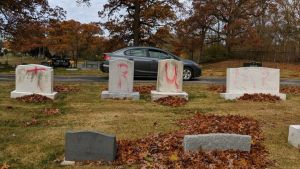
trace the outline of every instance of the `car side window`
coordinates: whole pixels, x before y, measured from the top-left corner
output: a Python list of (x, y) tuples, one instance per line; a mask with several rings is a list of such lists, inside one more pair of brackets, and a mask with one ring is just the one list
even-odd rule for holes
[(149, 52), (149, 56), (152, 58), (164, 59), (168, 59), (173, 58), (171, 56), (164, 52), (156, 50), (151, 50), (150, 48)]
[(126, 51), (125, 50), (124, 54), (130, 56), (142, 57), (146, 57), (147, 56), (146, 53), (145, 49), (131, 49)]

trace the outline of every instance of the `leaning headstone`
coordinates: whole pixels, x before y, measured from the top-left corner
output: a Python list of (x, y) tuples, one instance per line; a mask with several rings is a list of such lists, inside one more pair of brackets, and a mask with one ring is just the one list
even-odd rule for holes
[(156, 100), (160, 98), (171, 96), (176, 96), (184, 98), (188, 100), (188, 95), (187, 93), (182, 91), (183, 77), (183, 62), (172, 59), (167, 59), (165, 60), (160, 60), (158, 64), (158, 68), (157, 81), (156, 89), (155, 91), (151, 91), (151, 98), (152, 100)]
[(134, 66), (134, 62), (126, 59), (117, 59), (115, 60), (110, 60), (109, 63), (109, 84), (108, 91), (102, 91), (101, 96), (102, 99), (128, 99), (139, 100), (140, 97), (139, 92), (133, 92), (133, 84)]
[(53, 68), (41, 65), (34, 64), (31, 64), (27, 65), (18, 65), (16, 69), (16, 88), (15, 90), (11, 92), (11, 98), (16, 98), (24, 96), (33, 94), (37, 94), (45, 96), (54, 100), (57, 94), (58, 93), (53, 91)]
[(277, 96), (284, 100), (286, 99), (286, 95), (281, 93), (280, 92), (280, 70), (278, 69), (269, 68), (261, 67), (243, 67), (239, 68), (228, 68), (227, 70), (226, 87), (226, 93), (221, 93), (220, 95), (227, 100), (233, 100), (238, 98), (242, 96), (247, 93), (248, 94), (253, 94), (258, 93), (269, 94)]
[(117, 149), (116, 137), (114, 136), (104, 134), (95, 132), (88, 131), (84, 131), (82, 132), (67, 132), (65, 137), (65, 160), (68, 161), (114, 161), (116, 157)]
[(247, 135), (230, 134), (222, 133), (214, 133), (212, 134), (189, 135), (185, 135), (183, 143), (184, 145), (184, 151), (188, 151), (195, 152), (203, 150), (205, 151), (224, 150), (234, 150), (245, 151), (249, 152), (251, 147), (251, 136)]
[(299, 149), (300, 149), (300, 125), (290, 125), (289, 127), (289, 131), (288, 140), (289, 144), (290, 144), (295, 147)]

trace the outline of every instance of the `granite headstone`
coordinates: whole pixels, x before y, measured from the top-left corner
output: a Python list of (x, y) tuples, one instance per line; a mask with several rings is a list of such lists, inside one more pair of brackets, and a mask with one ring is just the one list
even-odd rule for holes
[(70, 161), (85, 161), (89, 160), (94, 161), (111, 161), (115, 160), (117, 151), (117, 147), (116, 138), (115, 136), (108, 135), (101, 133), (89, 131), (83, 131), (81, 132), (67, 132), (65, 138), (66, 136), (65, 145), (65, 160)]

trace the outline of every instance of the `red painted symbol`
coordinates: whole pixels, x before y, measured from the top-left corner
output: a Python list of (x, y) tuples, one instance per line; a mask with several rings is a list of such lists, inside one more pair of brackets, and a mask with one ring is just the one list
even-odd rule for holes
[[(122, 79), (120, 78), (124, 77), (122, 78), (127, 79), (128, 75), (128, 65), (123, 63), (119, 64), (118, 65), (119, 70), (121, 70), (121, 77), (119, 77), (118, 87), (121, 88), (122, 86)], [(126, 70), (122, 71), (122, 69), (123, 68)]]
[(179, 84), (177, 82), (177, 65), (174, 66), (174, 74), (173, 78), (169, 78), (168, 71), (168, 63), (165, 63), (165, 70), (166, 76), (166, 80), (168, 84), (175, 84), (177, 91), (179, 88)]
[(33, 72), (35, 76), (36, 75), (38, 75), (36, 74), (40, 71), (44, 71), (47, 69), (43, 68), (38, 68), (36, 65), (34, 69), (30, 69), (26, 70), (27, 74), (29, 72)]

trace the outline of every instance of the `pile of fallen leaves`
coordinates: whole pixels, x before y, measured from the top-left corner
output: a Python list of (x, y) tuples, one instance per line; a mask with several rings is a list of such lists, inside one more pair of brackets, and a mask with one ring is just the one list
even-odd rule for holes
[(28, 103), (44, 103), (49, 101), (53, 101), (53, 100), (45, 96), (40, 95), (36, 94), (31, 94), (33, 95), (28, 95), (16, 98), (17, 100)]
[(29, 121), (24, 122), (24, 126), (26, 127), (33, 126), (40, 124), (40, 121), (35, 118), (33, 118)]
[(177, 107), (185, 105), (188, 101), (184, 98), (183, 98), (176, 96), (170, 96), (166, 97), (160, 98), (156, 100), (155, 101), (155, 102), (165, 106)]
[(300, 94), (300, 86), (284, 86), (286, 87), (282, 87), (281, 90), (282, 93), (293, 94)]
[(280, 98), (280, 97), (269, 94), (257, 93), (253, 94), (245, 94), (237, 99), (240, 100), (252, 101), (256, 102), (274, 102), (282, 100)]
[(226, 91), (226, 86), (224, 85), (210, 85), (208, 88), (209, 91), (212, 91), (218, 93), (225, 93)]
[(80, 90), (79, 88), (75, 86), (61, 85), (58, 85), (54, 86), (54, 91), (61, 93), (64, 93), (77, 92)]
[(10, 166), (6, 163), (2, 164), (4, 165), (0, 165), (0, 169), (10, 169)]
[[(269, 167), (273, 163), (267, 158), (268, 153), (262, 143), (263, 138), (261, 132), (258, 121), (244, 117), (231, 115), (227, 116), (221, 116), (211, 115), (207, 116), (199, 114), (196, 114), (192, 119), (181, 120), (178, 124), (181, 126), (181, 130), (165, 134), (160, 134), (149, 136), (145, 138), (132, 141), (128, 140), (122, 140), (118, 142), (118, 158), (115, 164), (118, 165), (129, 165), (136, 164), (143, 168), (186, 168), (190, 169), (199, 168), (220, 168), (224, 169), (229, 168), (251, 168), (260, 169)], [(194, 153), (185, 153), (183, 149), (183, 139), (185, 134), (186, 135), (207, 134), (210, 133), (232, 133), (252, 136), (251, 152), (245, 152), (229, 150), (225, 151), (201, 151)]]
[(147, 85), (143, 86), (135, 86), (133, 89), (133, 91), (138, 92), (143, 95), (147, 95), (151, 94), (151, 91), (156, 89), (157, 88), (153, 85)]
[(61, 113), (59, 112), (61, 112), (59, 108), (46, 108), (43, 110), (43, 114), (47, 115), (48, 116), (59, 114)]

